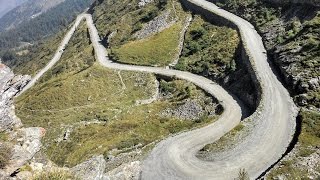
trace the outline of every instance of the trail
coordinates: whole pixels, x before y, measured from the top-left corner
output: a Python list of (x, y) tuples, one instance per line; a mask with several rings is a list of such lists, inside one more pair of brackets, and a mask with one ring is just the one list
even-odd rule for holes
[(67, 34), (55, 56), (44, 69), (39, 72), (31, 82), (23, 91), (24, 92), (35, 84), (38, 79), (60, 59), (62, 53), (61, 51), (69, 41), (74, 32), (76, 27), (84, 17), (89, 29), (90, 37), (95, 53), (96, 58), (102, 66), (113, 69), (120, 70), (146, 72), (170, 76), (175, 76), (178, 78), (190, 81), (218, 99), (224, 108), (224, 112), (217, 121), (212, 124), (205, 127), (176, 135), (168, 138), (160, 142), (152, 151), (148, 158), (144, 161), (141, 178), (144, 180), (179, 179), (183, 180), (192, 179), (197, 179), (201, 180), (210, 179), (232, 179), (236, 177), (239, 169), (243, 168), (247, 170), (251, 178), (256, 178), (271, 165), (278, 160), (285, 151), (291, 141), (295, 126), (296, 109), (292, 100), (287, 91), (277, 79), (273, 73), (267, 61), (266, 52), (261, 38), (250, 23), (239, 17), (219, 8), (213, 4), (204, 0), (188, 0), (188, 2), (198, 5), (212, 12), (233, 22), (238, 26), (242, 40), (245, 45), (247, 52), (251, 57), (251, 64), (256, 73), (262, 88), (262, 98), (259, 107), (255, 113), (249, 117), (254, 122), (255, 126), (251, 134), (234, 148), (226, 151), (219, 155), (219, 158), (214, 161), (202, 161), (195, 156), (198, 151), (205, 145), (216, 141), (239, 124), (242, 114), (240, 106), (232, 96), (219, 85), (204, 77), (187, 72), (156, 67), (151, 67), (128, 65), (115, 63), (108, 59), (108, 55), (106, 49), (100, 42), (99, 36), (90, 14), (85, 14), (79, 15), (73, 28)]

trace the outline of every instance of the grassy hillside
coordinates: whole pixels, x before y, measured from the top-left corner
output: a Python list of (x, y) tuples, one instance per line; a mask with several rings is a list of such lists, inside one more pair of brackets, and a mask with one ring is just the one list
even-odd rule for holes
[(115, 149), (122, 151), (129, 151), (131, 147), (139, 144), (143, 146), (177, 132), (205, 124), (213, 120), (216, 116), (208, 116), (207, 112), (195, 120), (186, 120), (171, 116), (165, 116), (161, 113), (167, 109), (175, 109), (191, 100), (198, 102), (203, 109), (213, 100), (192, 84), (184, 81), (174, 80), (170, 83), (160, 83), (161, 97), (151, 104), (139, 105), (135, 103), (139, 100), (148, 99), (155, 93), (155, 77), (151, 74), (121, 71), (121, 72), (105, 68), (96, 63), (93, 54), (93, 50), (87, 35), (87, 30), (83, 22), (78, 32), (74, 35), (61, 60), (32, 88), (16, 100), (16, 112), (25, 126), (43, 126), (47, 131), (43, 141), (44, 145), (44, 151), (53, 161), (59, 165), (73, 166), (97, 154), (102, 154), (106, 156)]
[[(138, 0), (128, 0), (125, 2), (116, 2), (108, 0), (110, 1), (102, 1), (100, 5), (92, 10), (95, 19), (97, 23), (97, 27), (100, 33), (104, 38), (105, 45), (111, 48), (111, 56), (114, 60), (126, 63), (143, 65), (162, 66), (166, 66), (172, 62), (178, 52), (178, 47), (182, 29), (183, 28), (187, 13), (182, 8), (180, 3), (175, 0), (167, 0), (169, 1), (158, 0), (143, 7), (138, 7)], [(135, 36), (138, 31), (145, 31), (144, 28), (156, 17), (163, 20), (163, 24), (167, 24), (167, 28), (161, 32), (154, 34), (147, 38), (139, 39)], [(109, 43), (107, 43), (108, 36), (112, 33), (114, 34)], [(169, 13), (169, 16), (166, 20), (164, 14)], [(154, 24), (161, 24), (158, 19)], [(155, 26), (153, 31), (156, 31)]]
[(198, 74), (200, 74), (211, 77), (214, 79), (223, 79), (227, 75), (235, 71), (236, 69), (236, 65), (235, 60), (236, 50), (239, 44), (239, 39), (238, 35), (236, 31), (226, 27), (220, 27), (216, 26), (204, 21), (200, 16), (195, 16), (188, 29), (185, 37), (185, 41), (181, 57), (176, 67), (177, 69), (185, 71), (189, 71)]
[(113, 59), (125, 63), (142, 65), (165, 66), (171, 63), (176, 53), (178, 53), (178, 44), (180, 37), (180, 33), (182, 29), (182, 24), (178, 23), (169, 28), (149, 38), (141, 40), (133, 41), (123, 45), (119, 48), (114, 48), (111, 52)]

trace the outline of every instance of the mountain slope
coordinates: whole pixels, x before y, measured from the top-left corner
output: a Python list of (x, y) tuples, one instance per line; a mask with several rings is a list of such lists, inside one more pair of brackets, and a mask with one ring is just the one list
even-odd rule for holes
[(28, 0), (0, 0), (0, 18), (8, 12), (10, 11), (21, 4), (27, 1)]
[(0, 19), (0, 32), (17, 27), (18, 25), (35, 17), (58, 5), (59, 4), (65, 0), (30, 0), (26, 2), (17, 7), (6, 14)]
[[(23, 43), (28, 42), (33, 44), (34, 42), (44, 38), (59, 31), (67, 26), (74, 18), (91, 4), (93, 0), (67, 0), (52, 8), (33, 18), (30, 18), (30, 16), (37, 12), (39, 13), (39, 8), (35, 7), (28, 10), (30, 11), (23, 11), (24, 13), (28, 13), (28, 15), (22, 15), (29, 19), (22, 18), (23, 22), (21, 23), (13, 29), (0, 33), (0, 49), (8, 49), (20, 46), (22, 42)], [(52, 1), (49, 5), (44, 5), (46, 1), (42, 1), (37, 7), (42, 7), (42, 11), (53, 5)], [(8, 22), (21, 21), (20, 16), (16, 18), (14, 16), (13, 20), (9, 20)], [(7, 14), (4, 18), (5, 18), (11, 14)], [(53, 1), (57, 3), (59, 1)], [(6, 21), (2, 22), (5, 24)]]

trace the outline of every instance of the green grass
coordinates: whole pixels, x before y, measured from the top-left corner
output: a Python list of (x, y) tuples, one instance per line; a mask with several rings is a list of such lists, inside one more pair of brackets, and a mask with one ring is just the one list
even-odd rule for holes
[[(61, 31), (55, 35), (45, 40), (41, 41), (34, 45), (29, 48), (25, 48), (27, 49), (26, 54), (18, 55), (15, 51), (11, 52), (16, 55), (14, 55), (15, 60), (8, 62), (10, 66), (16, 74), (25, 74), (34, 75), (41, 69), (51, 60), (55, 53), (66, 32), (67, 31)], [(21, 51), (20, 49), (18, 52)]]
[(33, 180), (69, 180), (73, 179), (71, 180), (78, 179), (74, 177), (70, 172), (62, 170), (56, 170), (54, 171), (46, 171), (42, 172), (39, 174), (35, 175), (32, 179)]
[(239, 39), (238, 35), (236, 31), (226, 27), (220, 27), (216, 26), (204, 21), (200, 16), (195, 16), (187, 32), (183, 49), (182, 55), (176, 67), (177, 69), (182, 70), (213, 77), (216, 79), (225, 77), (229, 73), (233, 72), (236, 68), (235, 59), (236, 50), (239, 44)]
[[(83, 22), (70, 42), (61, 60), (32, 88), (15, 100), (16, 112), (26, 127), (33, 126), (40, 126), (46, 129), (46, 135), (43, 139), (44, 151), (52, 161), (62, 166), (73, 166), (95, 155), (102, 154), (106, 155), (113, 149), (124, 150), (138, 144), (144, 145), (166, 137), (170, 134), (200, 126), (212, 121), (216, 117), (202, 118), (198, 121), (192, 121), (169, 118), (163, 118), (160, 113), (164, 109), (177, 107), (185, 98), (198, 99), (202, 97), (206, 97), (205, 93), (197, 88), (192, 84), (185, 81), (176, 80), (175, 93), (174, 98), (160, 99), (149, 105), (136, 105), (136, 101), (150, 98), (155, 90), (154, 84), (155, 76), (151, 74), (124, 71), (120, 72), (102, 67), (95, 62), (90, 42), (87, 38), (87, 29)], [(71, 131), (70, 138), (65, 141), (58, 141), (69, 127)], [(188, 97), (178, 98), (187, 89), (191, 90)], [(89, 122), (97, 123), (85, 124)]]
[[(114, 60), (125, 63), (142, 65), (161, 66), (168, 66), (174, 59), (178, 52), (179, 41), (183, 24), (187, 14), (183, 9), (179, 1), (173, 0), (156, 0), (142, 8), (137, 7), (138, 1), (136, 0), (127, 0), (125, 1), (104, 1), (93, 9), (93, 16), (99, 32), (103, 38), (103, 42), (110, 47), (110, 53)], [(157, 34), (142, 40), (137, 40), (134, 34), (143, 28), (146, 24), (159, 15), (169, 11), (169, 16), (168, 21), (176, 20), (174, 25)], [(116, 32), (108, 44), (106, 42), (108, 37), (112, 32)]]
[(313, 147), (320, 146), (320, 113), (313, 111), (306, 110), (302, 110), (299, 115), (301, 116), (302, 120), (302, 131), (300, 136), (299, 137), (299, 142), (304, 146), (302, 147), (307, 147), (311, 146)]
[(312, 153), (316, 152), (317, 148), (316, 147), (320, 146), (320, 123), (319, 118), (320, 120), (320, 115), (318, 112), (302, 109), (299, 115), (302, 121), (302, 130), (298, 141), (297, 152), (293, 158), (287, 159), (281, 162), (281, 167), (272, 170), (267, 177), (270, 179), (279, 175), (284, 175), (288, 179), (308, 179), (309, 174), (305, 167), (297, 166), (297, 160), (301, 157), (309, 157)]
[[(154, 2), (147, 5), (140, 9), (137, 5), (140, 0), (127, 0), (121, 1), (111, 0), (109, 1), (103, 1), (98, 5), (93, 8), (93, 17), (97, 27), (99, 34), (106, 40), (108, 35), (112, 32), (117, 32), (109, 44), (109, 46), (114, 47), (118, 47), (130, 41), (134, 40), (133, 34), (142, 28), (143, 25), (147, 23), (155, 17), (167, 10), (171, 10), (170, 16), (173, 18), (177, 15), (179, 18), (184, 16), (182, 8), (179, 2), (175, 0), (155, 0)], [(173, 11), (172, 7), (175, 7), (175, 11)]]
[(7, 141), (8, 139), (8, 133), (6, 132), (0, 132), (0, 141)]
[(115, 48), (111, 49), (111, 53), (114, 59), (120, 62), (133, 64), (144, 65), (161, 66), (165, 66), (171, 63), (178, 52), (178, 46), (179, 42), (180, 34), (182, 27), (181, 23), (176, 23), (169, 28), (149, 38), (141, 40), (133, 41), (123, 45), (119, 48)]
[(268, 180), (272, 180), (279, 175), (283, 175), (286, 179), (303, 180), (305, 180), (309, 179), (308, 173), (307, 170), (302, 168), (296, 167), (295, 166), (293, 161), (289, 160), (290, 161), (282, 161), (281, 163), (281, 167), (278, 168), (273, 170), (268, 174), (266, 179)]
[(201, 158), (203, 153), (209, 153), (217, 151), (222, 151), (230, 146), (231, 146), (237, 143), (235, 140), (236, 136), (239, 136), (239, 133), (246, 127), (241, 123), (234, 128), (234, 129), (229, 132), (224, 136), (222, 137), (217, 141), (213, 143), (205, 145), (199, 152), (198, 156)]
[(12, 147), (11, 147), (7, 144), (2, 143), (1, 145), (0, 143), (0, 169), (4, 168), (7, 164), (8, 166), (8, 163), (11, 157), (12, 153)]

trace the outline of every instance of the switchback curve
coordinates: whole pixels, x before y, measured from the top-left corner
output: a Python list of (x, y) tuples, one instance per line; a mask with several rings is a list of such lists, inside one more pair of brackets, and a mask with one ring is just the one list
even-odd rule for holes
[(240, 122), (241, 114), (241, 109), (234, 98), (219, 85), (203, 77), (187, 72), (161, 68), (129, 65), (120, 64), (112, 62), (108, 58), (106, 49), (100, 43), (100, 39), (96, 28), (90, 14), (82, 14), (78, 16), (75, 24), (67, 34), (63, 40), (54, 57), (45, 68), (41, 70), (23, 90), (22, 93), (34, 85), (38, 79), (60, 59), (65, 46), (69, 41), (75, 31), (81, 20), (85, 18), (87, 24), (97, 60), (105, 67), (119, 70), (138, 71), (173, 76), (190, 81), (218, 99), (224, 108), (224, 112), (216, 122), (208, 126), (191, 131), (182, 133), (168, 138), (157, 145), (143, 164), (142, 179), (150, 180), (153, 179), (216, 179), (232, 179), (236, 177), (240, 168), (246, 169), (252, 178), (256, 178), (272, 164), (279, 159), (291, 140), (294, 131), (296, 111), (295, 107), (287, 91), (276, 78), (267, 62), (265, 51), (261, 38), (250, 23), (241, 18), (219, 8), (213, 4), (203, 0), (186, 0), (189, 2), (199, 6), (236, 24), (239, 29), (242, 40), (250, 57), (250, 62), (257, 75), (263, 91), (260, 105), (256, 112), (250, 117), (255, 124), (255, 127), (250, 136), (240, 143), (235, 148), (222, 153), (219, 159), (209, 162), (198, 159), (195, 155), (204, 145), (216, 141), (232, 129)]

